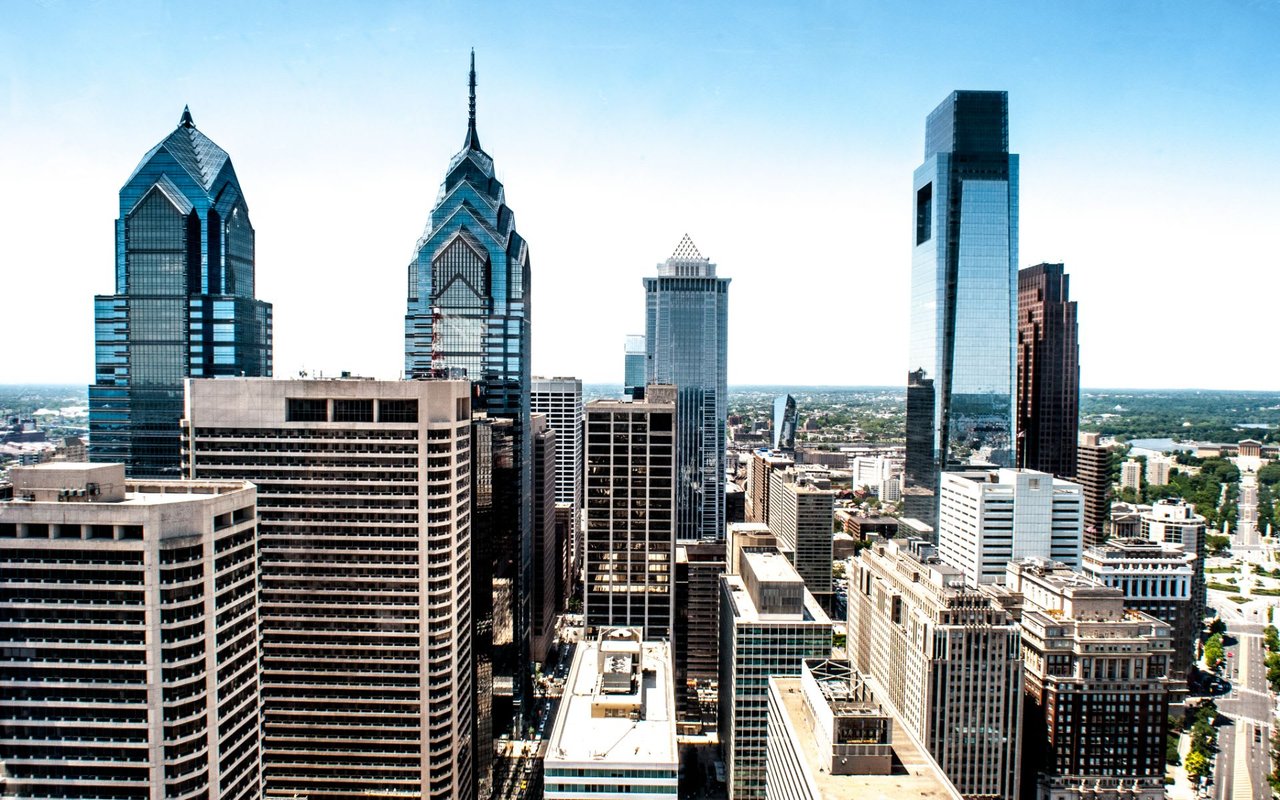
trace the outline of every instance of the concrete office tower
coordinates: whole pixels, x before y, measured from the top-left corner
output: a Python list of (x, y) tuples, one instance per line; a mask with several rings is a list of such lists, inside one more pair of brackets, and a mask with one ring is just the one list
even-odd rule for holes
[(774, 677), (769, 679), (767, 783), (766, 800), (859, 800), (870, 797), (892, 800), (960, 800), (961, 795), (900, 719), (877, 701), (871, 682), (854, 671), (849, 661), (805, 659), (799, 677)]
[(1162, 499), (1153, 504), (1150, 510), (1141, 514), (1141, 538), (1157, 542), (1180, 544), (1186, 553), (1194, 556), (1191, 590), (1192, 614), (1198, 625), (1204, 618), (1207, 610), (1207, 591), (1205, 575), (1206, 547), (1206, 529), (1204, 517), (1195, 513), (1194, 506), (1178, 499)]
[(624, 349), (624, 396), (629, 399), (637, 399), (637, 395), (642, 396), (646, 378), (646, 339), (644, 335), (626, 335)]
[(476, 745), (472, 665), (471, 385), (464, 381), (287, 380), (227, 379), (188, 381), (185, 431), (188, 466), (192, 478), (238, 477), (258, 487), (264, 785), (267, 795), (319, 798), (365, 798), (370, 791), (435, 798), (472, 798)]
[(119, 215), (115, 229), (115, 294), (95, 296), (95, 379), (89, 390), (90, 460), (124, 463), (131, 477), (177, 477), (182, 473), (180, 420), (183, 412), (183, 380), (188, 377), (272, 375), (272, 305), (255, 299), (255, 234), (242, 190), (228, 154), (197, 129), (190, 112), (185, 108), (176, 129), (146, 154), (119, 192)]
[(544, 797), (548, 800), (573, 800), (577, 798), (678, 798), (679, 755), (676, 742), (676, 722), (670, 649), (666, 643), (643, 640), (639, 629), (613, 628), (603, 630), (595, 640), (585, 640), (577, 647), (544, 758)]
[(1084, 551), (1081, 570), (1086, 576), (1123, 592), (1126, 607), (1152, 616), (1168, 624), (1172, 629), (1173, 649), (1170, 676), (1184, 682), (1195, 655), (1195, 643), (1203, 624), (1192, 601), (1192, 588), (1195, 582), (1195, 557), (1178, 544), (1156, 542), (1141, 538), (1113, 538), (1100, 545), (1088, 548)]
[(1151, 616), (1125, 608), (1123, 595), (1059, 564), (1009, 563), (1005, 587), (1021, 600), (1022, 641), (1025, 658), (1025, 684), (1028, 697), (1024, 782), (1036, 780), (1035, 796), (1044, 800), (1163, 800), (1167, 725), (1172, 681), (1167, 674), (1173, 645), (1170, 626)]
[(892, 709), (927, 749), (965, 798), (1018, 799), (1022, 720), (1022, 665), (1019, 624), (985, 592), (966, 587), (962, 571), (939, 560), (933, 547), (920, 540), (877, 541), (848, 562), (848, 651), (855, 668), (884, 688), (878, 699)]
[(1075, 475), (1079, 419), (1079, 354), (1076, 303), (1069, 300), (1069, 279), (1062, 264), (1041, 263), (1018, 271), (1017, 330), (1017, 464), (1020, 468), (1036, 470), (1068, 479)]
[[(497, 178), (492, 157), (482, 149), (477, 130), (475, 53), (471, 57), (468, 125), (463, 146), (450, 160), (422, 236), (418, 239), (408, 270), (404, 349), (405, 378), (467, 378), (475, 385), (475, 408), (491, 417), (515, 420), (512, 480), (516, 486), (501, 492), (523, 500), (533, 497), (532, 444), (529, 434), (530, 397), (531, 275), (529, 246), (516, 229), (514, 212), (506, 203), (504, 186)], [(531, 605), (535, 568), (531, 502), (516, 502), (510, 513), (517, 514), (515, 646), (522, 655), (517, 669), (527, 672), (532, 625)], [(521, 729), (529, 698), (523, 692), (526, 678), (515, 681), (515, 728)]]
[(907, 486), (907, 513), (935, 525), (936, 495), (940, 471), (964, 464), (1014, 465), (1016, 266), (1018, 262), (1018, 156), (1009, 152), (1007, 92), (996, 91), (956, 91), (927, 117), (924, 162), (915, 172), (913, 183), (915, 213), (907, 401)]
[(261, 796), (255, 488), (245, 481), (126, 481), (124, 464), (53, 463), (11, 469), (12, 499), (0, 500), (0, 542), (4, 567), (0, 574), (0, 630), (5, 641), (0, 667), (4, 688), (0, 695), (0, 791), (7, 797), (75, 797), (257, 798)]
[(789, 394), (777, 396), (774, 402), (773, 409), (773, 449), (788, 452), (793, 452), (795, 448), (796, 432), (798, 421), (798, 415), (796, 402), (793, 396)]
[(555, 377), (551, 378), (533, 377), (531, 384), (531, 412), (547, 415), (549, 427), (556, 433), (555, 493), (557, 503), (571, 503), (575, 521), (580, 516), (583, 492), (583, 407), (582, 380), (570, 377)]
[(770, 476), (769, 527), (776, 536), (782, 549), (790, 551), (794, 566), (805, 582), (806, 586), (824, 609), (830, 610), (833, 596), (832, 575), (832, 559), (835, 491), (816, 487), (803, 473), (787, 470), (772, 472)]
[(673, 624), (674, 504), (673, 486), (675, 469), (676, 393), (674, 386), (648, 386), (643, 400), (630, 402), (599, 400), (587, 404), (586, 519), (584, 581), (584, 611), (586, 628), (639, 627), (647, 640), (670, 639)]
[(672, 385), (677, 389), (676, 414), (679, 427), (676, 439), (676, 536), (678, 540), (724, 539), (724, 491), (726, 460), (727, 370), (727, 295), (730, 279), (716, 277), (716, 265), (700, 254), (686, 234), (670, 258), (658, 265), (658, 276), (644, 279), (646, 295), (646, 383)]
[(754, 451), (748, 466), (748, 487), (745, 505), (746, 521), (767, 524), (768, 520), (771, 483), (770, 476), (773, 471), (780, 470), (795, 466), (794, 458), (775, 451), (761, 448)]
[(1045, 473), (1029, 470), (988, 470), (943, 473), (938, 538), (939, 554), (943, 560), (961, 569), (969, 586), (1003, 581), (1005, 564), (1012, 560), (1039, 558), (1060, 561), (1074, 568), (1079, 568), (1083, 525), (1083, 499), (1081, 486)]
[(743, 552), (771, 552), (778, 551), (778, 540), (766, 524), (748, 522), (729, 525), (727, 531), (727, 559), (725, 573), (730, 574), (741, 574), (741, 560)]
[(1141, 489), (1142, 483), (1143, 465), (1135, 459), (1131, 458), (1121, 464), (1121, 473), (1120, 484), (1122, 488), (1133, 489), (1135, 492)]
[(533, 413), (531, 417), (531, 437), (533, 445), (533, 483), (534, 579), (530, 595), (532, 632), (531, 641), (531, 659), (535, 662), (546, 662), (553, 643), (560, 571), (556, 541), (556, 486), (558, 442), (557, 432), (548, 426), (547, 414)]
[(856, 456), (850, 461), (851, 484), (854, 489), (863, 488), (878, 490), (879, 485), (893, 474), (893, 460), (880, 456)]
[(1081, 434), (1077, 452), (1077, 472), (1074, 480), (1082, 487), (1084, 498), (1084, 543), (1086, 547), (1100, 544), (1105, 540), (1109, 513), (1108, 496), (1111, 484), (1110, 473), (1110, 448), (1099, 444), (1100, 436), (1096, 433)]
[(765, 795), (766, 725), (769, 677), (798, 675), (804, 658), (830, 658), (832, 641), (832, 623), (786, 558), (776, 551), (741, 553), (739, 574), (721, 576), (720, 715), (720, 738), (728, 770), (729, 800), (763, 799)]
[(680, 542), (676, 547), (675, 605), (673, 646), (678, 712), (681, 722), (687, 722), (696, 729), (705, 723), (715, 724), (718, 698), (715, 692), (719, 667), (719, 578), (726, 570), (727, 541)]

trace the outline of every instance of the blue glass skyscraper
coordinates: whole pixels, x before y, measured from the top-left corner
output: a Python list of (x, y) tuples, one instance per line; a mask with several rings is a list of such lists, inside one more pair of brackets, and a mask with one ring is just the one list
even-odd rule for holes
[(713, 540), (725, 537), (724, 488), (727, 398), (727, 295), (730, 279), (716, 277), (714, 264), (701, 255), (686, 234), (670, 258), (658, 266), (658, 276), (644, 278), (646, 293), (646, 376), (648, 384), (669, 384), (677, 386), (675, 520), (677, 540)]
[(624, 353), (624, 396), (635, 399), (637, 394), (643, 395), (643, 390), (645, 386), (646, 364), (646, 350), (645, 337), (641, 335), (627, 335), (625, 340)]
[(189, 110), (185, 109), (176, 130), (148, 151), (120, 191), (116, 236), (115, 294), (95, 297), (95, 381), (89, 388), (90, 460), (124, 462), (131, 477), (181, 477), (180, 422), (184, 411), (183, 382), (186, 377), (268, 376), (272, 374), (272, 305), (255, 299), (255, 235), (242, 191), (228, 154), (197, 129)]
[(914, 175), (915, 218), (911, 292), (911, 328), (907, 420), (907, 512), (935, 521), (939, 471), (973, 462), (1013, 466), (1015, 446), (1015, 316), (1017, 299), (1018, 187), (1018, 156), (1008, 151), (1008, 93), (988, 91), (955, 91), (927, 118), (925, 159)]
[[(408, 269), (408, 295), (405, 322), (405, 377), (413, 380), (444, 376), (470, 379), (474, 385), (473, 408), (495, 419), (511, 419), (511, 467), (496, 471), (492, 481), (514, 483), (492, 487), (496, 504), (491, 513), (499, 518), (489, 530), (514, 532), (515, 541), (484, 542), (485, 551), (515, 562), (516, 586), (502, 586), (500, 602), (514, 603), (513, 656), (475, 653), (477, 659), (513, 664), (513, 675), (496, 676), (496, 682), (511, 686), (516, 700), (514, 724), (518, 727), (529, 680), (530, 592), (533, 585), (532, 450), (530, 435), (530, 265), (528, 243), (517, 233), (513, 212), (506, 204), (503, 184), (495, 178), (493, 159), (481, 148), (476, 125), (475, 64), (473, 52), (471, 59), (468, 125), (463, 147), (450, 161), (426, 227)], [(505, 569), (501, 564), (491, 571), (497, 576)]]
[(775, 398), (773, 409), (773, 446), (774, 450), (794, 451), (798, 418), (798, 412), (796, 402), (793, 396), (788, 393)]

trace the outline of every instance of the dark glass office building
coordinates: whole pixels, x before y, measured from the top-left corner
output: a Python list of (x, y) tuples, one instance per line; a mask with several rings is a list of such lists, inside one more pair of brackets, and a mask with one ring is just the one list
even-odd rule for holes
[(1069, 479), (1076, 475), (1079, 413), (1079, 357), (1076, 303), (1069, 300), (1069, 279), (1062, 264), (1043, 263), (1018, 271), (1017, 350), (1017, 396), (1018, 466), (1049, 473)]
[(255, 235), (241, 188), (228, 154), (196, 128), (190, 111), (185, 108), (177, 128), (146, 154), (120, 191), (116, 236), (115, 294), (95, 297), (95, 381), (89, 388), (90, 459), (124, 463), (131, 477), (181, 477), (180, 422), (184, 410), (183, 381), (186, 377), (272, 376), (272, 305), (255, 299)]
[(724, 488), (727, 400), (727, 295), (730, 279), (716, 277), (714, 264), (702, 256), (686, 234), (670, 258), (658, 265), (658, 276), (644, 278), (646, 293), (646, 383), (677, 386), (676, 426), (676, 540), (714, 540), (725, 538)]
[(1008, 149), (1008, 101), (1006, 92), (955, 91), (927, 118), (925, 159), (914, 175), (915, 214), (912, 281), (906, 475), (913, 494), (931, 495), (929, 524), (935, 523), (939, 471), (966, 464), (1014, 465), (1014, 328), (1018, 225), (1018, 157)]
[(515, 586), (510, 588), (515, 599), (514, 659), (495, 655), (495, 672), (512, 663), (512, 674), (493, 676), (497, 693), (515, 692), (513, 727), (520, 727), (530, 633), (530, 592), (533, 586), (532, 471), (530, 428), (530, 262), (528, 245), (516, 230), (514, 214), (506, 204), (503, 184), (496, 178), (493, 159), (481, 148), (476, 125), (475, 62), (472, 54), (468, 124), (463, 146), (449, 163), (428, 222), (408, 269), (408, 294), (405, 321), (405, 375), (407, 379), (466, 378), (474, 384), (473, 408), (494, 419), (512, 419), (512, 468), (494, 475), (493, 481), (514, 480), (514, 486), (492, 486), (496, 506), (492, 509), (494, 531), (514, 519), (517, 541)]

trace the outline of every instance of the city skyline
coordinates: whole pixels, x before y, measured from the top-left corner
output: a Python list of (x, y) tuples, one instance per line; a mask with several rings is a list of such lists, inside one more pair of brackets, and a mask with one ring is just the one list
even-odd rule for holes
[[(276, 304), (276, 375), (345, 370), (393, 379), (401, 370), (404, 265), (446, 158), (456, 150), (467, 48), (477, 49), (480, 118), (538, 258), (539, 298), (532, 372), (621, 384), (619, 343), (642, 323), (641, 279), (669, 243), (687, 231), (736, 280), (729, 383), (902, 385), (910, 263), (911, 171), (919, 162), (919, 118), (954, 88), (1008, 90), (1014, 147), (1023, 157), (1019, 268), (1043, 261), (1067, 262), (1081, 311), (1081, 385), (1165, 389), (1183, 359), (1197, 365), (1187, 382), (1196, 388), (1275, 389), (1278, 378), (1254, 367), (1253, 349), (1266, 338), (1266, 315), (1245, 305), (1271, 288), (1259, 257), (1274, 204), (1256, 178), (1278, 163), (1267, 137), (1280, 112), (1264, 102), (1278, 87), (1274, 41), (1280, 10), (1264, 6), (1046, 6), (1033, 15), (1008, 6), (976, 12), (937, 10), (927, 32), (912, 10), (742, 7), (730, 18), (713, 9), (660, 9), (661, 24), (637, 9), (418, 9), (389, 3), (358, 13), (327, 5), (298, 22), (280, 7), (205, 18), (161, 3), (133, 10), (34, 5), (17, 10), (0, 36), (10, 101), (0, 107), (0, 170), (9, 189), (0, 211), (0, 262), (18, 266), (24, 300), (5, 309), (12, 330), (42, 330), (42, 347), (16, 351), (0, 370), (0, 382), (90, 382), (93, 369), (89, 315), (93, 294), (110, 291), (108, 259), (119, 179), (188, 103), (200, 126), (235, 156), (238, 174), (251, 187), (258, 246), (258, 294)], [(821, 353), (749, 337), (755, 318), (792, 315), (817, 339), (857, 342), (846, 311), (857, 305), (860, 325), (884, 334), (838, 367)], [(1125, 329), (1168, 317), (1234, 320), (1229, 346), (1171, 328), (1167, 344), (1133, 353), (1117, 345)], [(75, 185), (80, 235), (61, 236), (68, 185)], [(341, 196), (342, 224), (327, 224), (308, 201)], [(795, 228), (836, 230), (846, 247), (833, 255), (818, 237), (794, 237)], [(969, 52), (976, 31), (1001, 40), (1001, 54)], [(813, 196), (814, 169), (829, 178), (820, 203)], [(584, 275), (603, 302), (580, 303)], [(44, 290), (34, 277), (74, 288), (66, 295)]]

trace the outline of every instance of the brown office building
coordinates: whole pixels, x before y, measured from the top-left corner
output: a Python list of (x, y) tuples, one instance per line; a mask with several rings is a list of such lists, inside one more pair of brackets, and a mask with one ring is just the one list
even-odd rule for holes
[(1110, 448), (1099, 444), (1099, 433), (1086, 433), (1081, 438), (1077, 450), (1077, 463), (1074, 481), (1083, 487), (1084, 501), (1084, 547), (1096, 546), (1105, 541), (1109, 515), (1108, 495), (1111, 483), (1110, 474)]
[(1068, 299), (1069, 278), (1060, 264), (1043, 263), (1018, 271), (1017, 350), (1017, 445), (1018, 466), (1068, 478), (1075, 476), (1079, 412), (1079, 356), (1076, 303)]

